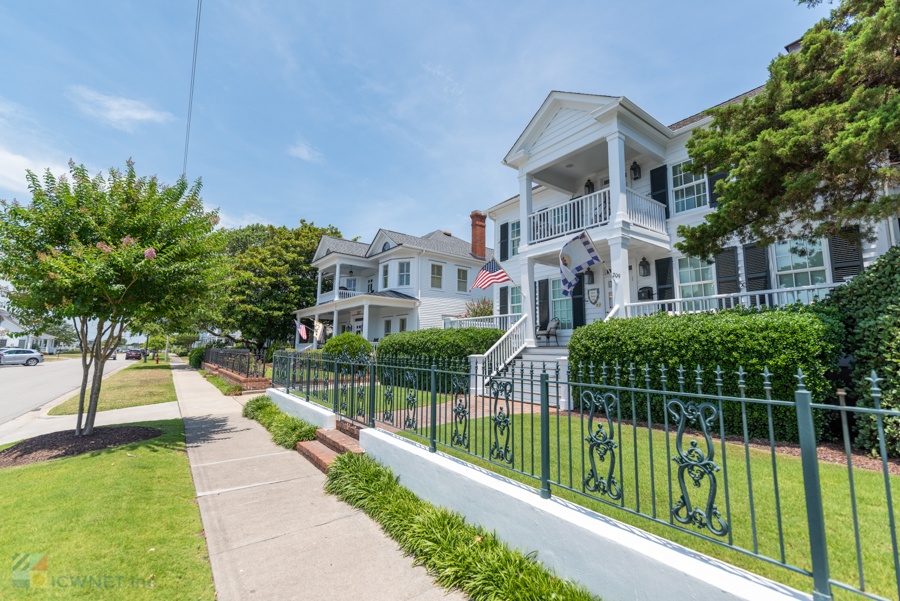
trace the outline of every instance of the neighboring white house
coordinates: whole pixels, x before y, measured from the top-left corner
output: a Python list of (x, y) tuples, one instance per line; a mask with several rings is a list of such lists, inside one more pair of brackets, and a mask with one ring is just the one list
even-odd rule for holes
[(22, 336), (13, 336), (13, 334), (20, 334), (26, 331), (8, 311), (6, 295), (0, 292), (0, 348), (23, 348), (39, 350), (45, 353), (55, 353), (55, 337), (51, 335), (34, 336), (30, 335)]
[[(695, 178), (684, 170), (690, 161), (685, 144), (694, 129), (709, 125), (711, 118), (702, 112), (667, 127), (628, 98), (553, 91), (548, 96), (502, 162), (517, 171), (521, 193), (490, 208), (487, 213), (494, 224), (497, 258), (517, 286), (493, 286), (495, 314), (524, 314), (519, 334), (525, 347), (535, 346), (535, 328), (556, 317), (561, 321), (559, 345), (565, 345), (574, 328), (607, 317), (630, 317), (663, 309), (672, 312), (712, 309), (736, 303), (782, 304), (824, 293), (856, 274), (900, 239), (897, 218), (880, 223), (877, 241), (864, 244), (860, 250), (835, 237), (808, 245), (806, 257), (793, 253), (791, 243), (763, 246), (733, 243), (710, 264), (683, 257), (674, 247), (677, 226), (699, 224), (717, 205), (717, 195), (712, 192), (717, 176)], [(561, 295), (559, 257), (562, 245), (586, 228), (604, 261), (583, 276), (572, 298)], [(732, 104), (762, 92), (762, 86), (718, 106)]]
[[(348, 331), (361, 334), (371, 341), (376, 341), (393, 332), (443, 327), (445, 320), (456, 318), (465, 313), (467, 301), (484, 298), (486, 294), (482, 289), (468, 292), (479, 270), (493, 256), (491, 249), (485, 247), (485, 213), (477, 211), (472, 213), (472, 243), (453, 236), (450, 232), (438, 230), (421, 237), (380, 229), (370, 244), (324, 236), (320, 242), (312, 263), (318, 270), (317, 305), (293, 312), (297, 318), (309, 318), (332, 325), (334, 336)], [(322, 282), (332, 281), (332, 291), (322, 292)]]

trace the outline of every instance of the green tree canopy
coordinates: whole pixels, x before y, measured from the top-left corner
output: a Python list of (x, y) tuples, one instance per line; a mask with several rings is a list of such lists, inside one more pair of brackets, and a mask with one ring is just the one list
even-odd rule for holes
[[(764, 92), (737, 104), (707, 111), (714, 117), (708, 129), (696, 129), (687, 144), (695, 174), (725, 172), (730, 177), (717, 183), (716, 190), (720, 195), (718, 210), (709, 214), (702, 225), (678, 227), (678, 234), (685, 239), (675, 246), (684, 253), (709, 259), (732, 238), (766, 244), (787, 239), (812, 239), (836, 235), (853, 242), (873, 238), (877, 222), (900, 214), (900, 195), (885, 193), (900, 182), (900, 94), (900, 3), (892, 0), (842, 0), (837, 8), (804, 35), (799, 52), (779, 56), (771, 62)], [(813, 7), (822, 0), (799, 0)]]

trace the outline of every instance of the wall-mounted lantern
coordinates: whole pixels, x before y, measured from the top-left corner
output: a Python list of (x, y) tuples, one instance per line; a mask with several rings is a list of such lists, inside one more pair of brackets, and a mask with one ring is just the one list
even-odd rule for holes
[(352, 277), (353, 276), (353, 272), (352, 267), (349, 271), (349, 277)]
[(585, 272), (585, 284), (588, 285), (593, 285), (594, 283), (594, 275), (591, 269), (589, 267)]
[(639, 180), (641, 177), (641, 169), (635, 160), (630, 168), (632, 176), (632, 180)]
[(645, 259), (647, 258), (642, 258), (639, 264), (639, 276), (644, 277), (650, 276), (650, 263)]
[(594, 192), (594, 186), (593, 182), (589, 179), (585, 182), (584, 191), (586, 195), (590, 194)]

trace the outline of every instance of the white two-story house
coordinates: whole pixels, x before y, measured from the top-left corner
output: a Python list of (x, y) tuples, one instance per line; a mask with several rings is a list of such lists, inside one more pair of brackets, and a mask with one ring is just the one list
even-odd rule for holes
[[(320, 242), (312, 263), (318, 270), (317, 305), (293, 312), (297, 318), (311, 319), (332, 325), (333, 336), (348, 332), (361, 334), (371, 341), (376, 341), (394, 332), (443, 327), (446, 320), (457, 318), (466, 313), (466, 302), (485, 298), (488, 293), (479, 289), (469, 291), (481, 267), (493, 257), (492, 249), (485, 247), (485, 212), (475, 211), (472, 215), (472, 243), (453, 236), (450, 232), (438, 230), (421, 237), (380, 229), (370, 244), (324, 236)], [(332, 290), (323, 293), (323, 281), (332, 283)]]
[[(515, 284), (493, 286), (496, 314), (521, 314), (522, 319), (505, 318), (502, 323), (520, 323), (525, 346), (535, 346), (535, 326), (545, 326), (553, 317), (560, 320), (559, 345), (565, 345), (573, 329), (596, 320), (647, 314), (662, 310), (677, 312), (713, 309), (735, 303), (783, 304), (824, 294), (861, 270), (900, 238), (897, 219), (886, 220), (879, 227), (877, 240), (858, 249), (838, 238), (819, 240), (807, 246), (805, 256), (796, 253), (796, 245), (789, 243), (760, 247), (752, 243), (728, 245), (712, 264), (682, 256), (674, 247), (677, 226), (698, 224), (718, 205), (714, 187), (718, 175), (697, 178), (684, 170), (690, 161), (685, 144), (694, 130), (708, 125), (712, 118), (702, 112), (667, 126), (627, 98), (552, 91), (501, 162), (518, 172), (519, 194), (492, 207), (486, 212), (494, 224), (496, 256)], [(558, 256), (563, 245), (586, 228), (604, 261), (583, 275), (571, 299), (562, 294)], [(735, 103), (761, 92), (762, 86), (719, 106)]]

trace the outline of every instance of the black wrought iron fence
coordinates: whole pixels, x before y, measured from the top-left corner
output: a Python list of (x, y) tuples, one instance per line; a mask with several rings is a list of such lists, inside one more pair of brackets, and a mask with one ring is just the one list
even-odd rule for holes
[[(875, 407), (848, 407), (843, 392), (830, 404), (814, 402), (799, 370), (793, 398), (773, 398), (770, 371), (725, 373), (718, 369), (617, 366), (584, 366), (562, 369), (559, 364), (516, 362), (498, 376), (491, 376), (477, 363), (405, 357), (350, 358), (313, 353), (275, 352), (272, 385), (326, 407), (345, 419), (395, 432), (534, 486), (545, 497), (557, 495), (801, 589), (811, 584), (817, 598), (900, 598), (897, 519), (892, 497), (900, 492), (900, 462), (888, 458), (884, 420), (897, 424), (900, 412), (881, 409), (880, 379), (872, 373), (869, 392)], [(859, 421), (872, 420), (880, 445), (873, 456), (853, 447)], [(829, 443), (821, 423), (837, 423)], [(746, 391), (760, 387), (765, 393), (753, 398)]]
[(210, 348), (205, 350), (203, 362), (207, 363), (229, 371), (241, 376), (262, 378), (266, 376), (265, 350), (257, 351), (252, 351), (248, 349), (218, 349)]

